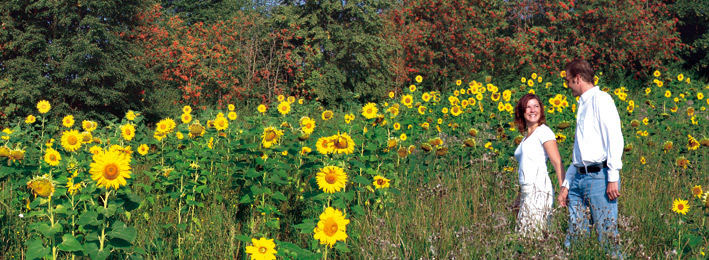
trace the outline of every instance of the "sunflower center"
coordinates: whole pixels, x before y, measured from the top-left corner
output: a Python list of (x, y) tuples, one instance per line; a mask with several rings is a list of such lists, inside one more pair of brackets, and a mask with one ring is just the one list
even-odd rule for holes
[(165, 124), (161, 124), (160, 127), (160, 129), (165, 130), (167, 127), (167, 125)]
[(258, 251), (262, 254), (265, 254), (267, 252), (267, 248), (265, 247), (260, 247)]
[(307, 123), (306, 125), (306, 129), (308, 129), (312, 128), (312, 123)]
[(379, 184), (380, 186), (385, 184), (385, 181), (382, 179), (378, 179), (377, 182), (378, 186)]
[(131, 134), (131, 130), (130, 129), (126, 129), (125, 132), (126, 135), (130, 136)]
[(370, 108), (368, 109), (367, 109), (366, 113), (371, 114), (372, 113), (372, 109)]
[(267, 131), (265, 136), (267, 141), (271, 141), (275, 139), (276, 137), (276, 133), (274, 131), (270, 130), (268, 131)]
[(684, 209), (684, 205), (683, 204), (679, 204), (678, 206), (678, 210), (683, 210)]
[(330, 237), (334, 236), (337, 233), (338, 229), (338, 225), (336, 221), (331, 218), (330, 218), (326, 221), (325, 225), (324, 230), (323, 230), (326, 235)]
[(56, 155), (54, 154), (50, 154), (49, 158), (51, 162), (52, 161), (55, 161), (56, 159)]
[(330, 171), (326, 173), (325, 177), (325, 181), (329, 184), (335, 184), (337, 179), (337, 176), (335, 172), (331, 171)]
[(348, 141), (343, 137), (339, 137), (335, 143), (335, 147), (339, 149), (344, 149), (348, 147)]
[(72, 135), (70, 135), (67, 139), (68, 144), (70, 145), (74, 145), (78, 143), (78, 138), (76, 136)]
[(119, 170), (117, 165), (114, 163), (113, 163), (106, 165), (104, 168), (104, 172), (103, 176), (107, 179), (109, 180), (113, 180), (117, 178), (119, 174)]

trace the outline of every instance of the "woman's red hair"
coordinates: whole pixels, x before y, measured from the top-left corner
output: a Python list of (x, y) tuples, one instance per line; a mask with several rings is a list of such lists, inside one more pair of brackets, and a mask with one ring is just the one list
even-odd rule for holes
[(545, 110), (542, 102), (539, 97), (534, 94), (528, 93), (520, 99), (515, 107), (515, 117), (514, 121), (517, 128), (523, 135), (525, 130), (526, 132), (527, 124), (525, 117), (524, 119), (524, 114), (526, 111), (527, 104), (531, 99), (536, 99), (540, 106), (540, 118), (538, 124), (541, 125), (546, 123), (545, 114)]

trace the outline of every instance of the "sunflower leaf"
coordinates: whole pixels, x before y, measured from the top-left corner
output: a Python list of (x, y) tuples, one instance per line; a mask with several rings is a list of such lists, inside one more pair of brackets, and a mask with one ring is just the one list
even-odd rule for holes
[(67, 233), (62, 236), (62, 242), (58, 247), (59, 250), (70, 252), (82, 251), (83, 250), (83, 246), (79, 243), (73, 235)]
[(45, 256), (47, 256), (50, 252), (49, 248), (45, 247), (43, 245), (41, 240), (36, 239), (30, 241), (26, 243), (27, 247), (26, 255), (26, 259), (39, 259)]
[(137, 233), (138, 232), (134, 229), (136, 228), (126, 226), (126, 224), (120, 221), (116, 221), (112, 226), (112, 229), (107, 235), (112, 238), (115, 238), (124, 240), (130, 243), (132, 243), (136, 237)]

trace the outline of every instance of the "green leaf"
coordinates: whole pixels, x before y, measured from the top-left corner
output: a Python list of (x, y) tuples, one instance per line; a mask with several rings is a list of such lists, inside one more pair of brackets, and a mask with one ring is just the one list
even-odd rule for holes
[(26, 259), (39, 259), (50, 254), (50, 249), (46, 247), (43, 245), (41, 240), (37, 239), (30, 241), (26, 243), (27, 247), (26, 255)]
[(280, 241), (276, 241), (278, 246), (278, 250), (277, 255), (280, 256), (285, 257), (290, 255), (294, 256), (294, 259), (301, 259), (312, 260), (319, 259), (320, 255), (314, 253), (308, 250), (302, 248), (292, 243), (288, 242)]
[(353, 181), (362, 185), (367, 186), (372, 183), (372, 181), (364, 176), (359, 175), (355, 177)]
[(94, 211), (90, 211), (90, 210), (82, 213), (79, 217), (77, 224), (80, 225), (84, 226), (89, 225), (93, 225), (95, 226), (99, 224), (97, 220), (98, 214)]
[(337, 242), (334, 247), (339, 251), (344, 253), (348, 253), (351, 252), (345, 243)]
[(120, 239), (124, 240), (130, 243), (134, 241), (137, 234), (137, 232), (135, 228), (126, 226), (122, 221), (117, 221), (112, 225), (112, 229), (107, 235), (108, 237)]
[(283, 193), (279, 192), (275, 192), (272, 197), (274, 199), (282, 201), (286, 201), (287, 199), (287, 198)]
[(250, 237), (242, 234), (243, 235), (239, 235), (235, 236), (237, 240), (247, 243), (251, 243), (252, 242)]
[(58, 247), (59, 250), (70, 252), (82, 251), (83, 250), (83, 246), (76, 239), (72, 234), (66, 234), (62, 235), (62, 242)]
[(247, 204), (252, 202), (253, 201), (248, 194), (245, 194), (239, 201), (240, 204)]
[(316, 225), (312, 220), (307, 220), (302, 223), (293, 226), (297, 229), (301, 231), (299, 232), (302, 234), (312, 233)]

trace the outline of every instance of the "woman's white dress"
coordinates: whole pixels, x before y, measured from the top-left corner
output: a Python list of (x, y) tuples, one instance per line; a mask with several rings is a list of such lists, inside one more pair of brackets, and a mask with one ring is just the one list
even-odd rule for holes
[(555, 140), (555, 136), (552, 130), (544, 123), (536, 128), (533, 132), (522, 141), (516, 149), (514, 155), (519, 164), (519, 183), (521, 187), (521, 192), (520, 207), (517, 219), (517, 231), (523, 235), (538, 235), (540, 231), (548, 228), (551, 220), (551, 215), (554, 195), (553, 186), (550, 180), (547, 169), (546, 160), (549, 158), (544, 149), (543, 144), (548, 141)]

